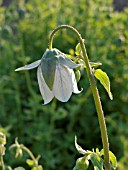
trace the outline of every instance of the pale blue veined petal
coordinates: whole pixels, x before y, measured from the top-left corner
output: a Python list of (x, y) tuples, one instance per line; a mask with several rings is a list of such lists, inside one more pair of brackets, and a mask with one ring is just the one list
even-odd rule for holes
[(81, 88), (80, 92), (78, 89), (76, 80), (75, 75), (73, 70), (71, 70), (72, 84), (72, 92), (77, 94), (81, 92), (82, 90)]
[(15, 71), (29, 70), (34, 68), (38, 67), (41, 62), (41, 60), (38, 60), (30, 64), (24, 66), (16, 69)]
[(44, 80), (41, 68), (39, 65), (37, 72), (37, 75), (39, 87), (41, 94), (44, 100), (44, 104), (48, 104), (53, 98), (54, 96), (52, 90), (51, 92), (45, 81)]
[(69, 99), (72, 93), (72, 87), (71, 82), (71, 80), (72, 82), (71, 77), (72, 79), (70, 71), (71, 69), (68, 68), (63, 66), (59, 63), (57, 62), (56, 66), (55, 77), (53, 87), (53, 93), (56, 98), (62, 102), (67, 102)]

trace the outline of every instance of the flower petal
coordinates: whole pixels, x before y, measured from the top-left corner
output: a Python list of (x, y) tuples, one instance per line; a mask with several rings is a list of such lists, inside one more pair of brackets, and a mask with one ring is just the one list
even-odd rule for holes
[(37, 72), (37, 74), (38, 82), (41, 94), (44, 100), (44, 104), (48, 104), (53, 98), (54, 96), (52, 91), (50, 91), (50, 90), (46, 83), (45, 82), (44, 78), (43, 77), (42, 71), (40, 66), (39, 65)]
[(34, 68), (38, 67), (41, 62), (41, 60), (38, 60), (30, 64), (24, 66), (16, 69), (15, 71), (29, 70)]
[(68, 68), (63, 66), (59, 63), (57, 62), (55, 74), (55, 77), (53, 87), (53, 92), (55, 97), (62, 102), (67, 102), (69, 99), (72, 93), (72, 86), (71, 84), (72, 80), (71, 73), (71, 69)]
[(72, 92), (77, 94), (81, 92), (82, 90), (81, 88), (80, 92), (78, 89), (76, 80), (75, 75), (73, 70), (71, 70), (72, 84)]
[(81, 64), (77, 64), (70, 59), (68, 58), (63, 54), (61, 56), (60, 54), (58, 59), (61, 64), (65, 66), (66, 66), (71, 69), (76, 68), (80, 66), (81, 66)]

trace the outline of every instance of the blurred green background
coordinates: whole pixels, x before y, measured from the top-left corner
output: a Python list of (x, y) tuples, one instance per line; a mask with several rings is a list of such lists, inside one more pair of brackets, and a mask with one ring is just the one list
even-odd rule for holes
[[(83, 88), (82, 94), (76, 95), (74, 93), (68, 103), (61, 103), (55, 99), (49, 104), (45, 106), (42, 105), (43, 101), (39, 91), (36, 74), (36, 69), (27, 72), (13, 72), (16, 68), (40, 59), (45, 50), (48, 46), (49, 33), (57, 26), (63, 24), (69, 24), (77, 29), (85, 40), (86, 46), (90, 61), (98, 61), (103, 63), (101, 69), (107, 72), (111, 81), (111, 90), (113, 94), (114, 100), (110, 100), (106, 92), (101, 85), (97, 82), (100, 93), (107, 124), (110, 146), (110, 150), (118, 157), (118, 170), (125, 170), (128, 166), (128, 8), (124, 8), (121, 12), (115, 10), (112, 0), (105, 1), (101, 0), (70, 0), (66, 1), (62, 0), (26, 0), (13, 0), (8, 4), (0, 6), (0, 131), (3, 131), (7, 136), (7, 140), (5, 160), (6, 165), (10, 165), (13, 167), (20, 165), (24, 166), (28, 169), (24, 162), (27, 157), (27, 155), (22, 159), (14, 160), (14, 155), (10, 153), (8, 148), (14, 141), (15, 137), (18, 137), (20, 142), (27, 146), (35, 155), (41, 154), (40, 164), (43, 164), (45, 170), (59, 170), (72, 169), (75, 164), (76, 159), (80, 156), (77, 152), (74, 145), (74, 136), (77, 135), (79, 144), (85, 149), (97, 148), (102, 149), (101, 136), (95, 108), (86, 73), (82, 71), (82, 78), (78, 84), (79, 88)], [(53, 46), (65, 53), (74, 54), (74, 48), (78, 42), (75, 35), (69, 31), (63, 30), (55, 35)]]

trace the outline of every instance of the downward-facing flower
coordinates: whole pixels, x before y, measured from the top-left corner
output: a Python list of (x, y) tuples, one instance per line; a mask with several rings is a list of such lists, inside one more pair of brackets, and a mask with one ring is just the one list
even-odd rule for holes
[(82, 92), (78, 90), (77, 84), (75, 76), (73, 69), (79, 67), (79, 64), (74, 63), (73, 61), (66, 57), (63, 53), (56, 49), (52, 49), (52, 50), (47, 49), (41, 59), (37, 61), (23, 67), (21, 67), (15, 70), (15, 71), (28, 70), (38, 67), (37, 74), (38, 81), (41, 94), (44, 100), (44, 104), (46, 104), (48, 103), (55, 97), (62, 102), (67, 102), (73, 93), (78, 93)]

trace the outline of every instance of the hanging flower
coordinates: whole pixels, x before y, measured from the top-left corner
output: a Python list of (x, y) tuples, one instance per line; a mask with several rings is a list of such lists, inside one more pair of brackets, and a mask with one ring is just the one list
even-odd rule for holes
[(75, 76), (73, 69), (79, 67), (80, 65), (75, 63), (64, 55), (63, 53), (56, 49), (52, 49), (52, 50), (47, 49), (41, 59), (28, 65), (26, 65), (15, 70), (15, 71), (28, 70), (38, 67), (37, 71), (37, 75), (40, 91), (42, 96), (44, 100), (44, 104), (48, 104), (54, 97), (61, 101), (62, 102), (67, 102), (71, 96), (72, 94), (72, 92), (77, 94), (81, 92), (81, 91), (78, 90), (77, 84)]

